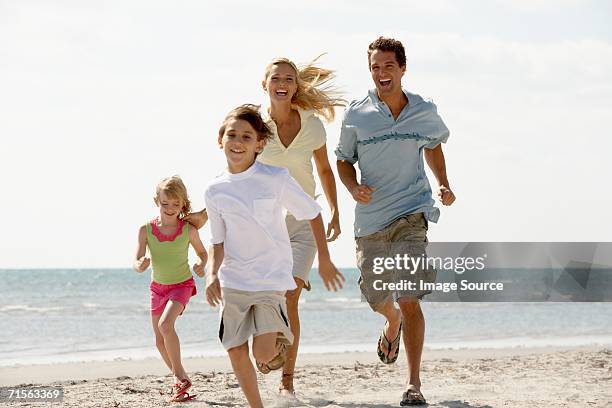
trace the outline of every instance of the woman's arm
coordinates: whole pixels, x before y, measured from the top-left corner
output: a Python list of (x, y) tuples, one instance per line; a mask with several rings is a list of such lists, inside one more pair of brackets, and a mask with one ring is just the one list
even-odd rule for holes
[(203, 209), (202, 211), (196, 212), (191, 213), (182, 218), (184, 219), (183, 220), (189, 223), (195, 227), (196, 229), (200, 229), (204, 226), (208, 219), (208, 215), (206, 209)]
[(324, 227), (321, 216), (319, 213), (314, 219), (310, 220), (310, 225), (317, 248), (319, 265), (318, 270), (321, 277), (327, 290), (331, 290), (335, 291), (342, 288), (345, 279), (341, 272), (340, 273), (332, 262), (330, 257), (326, 240)]
[(133, 265), (134, 270), (140, 273), (145, 271), (149, 267), (150, 263), (150, 258), (145, 257), (146, 253), (147, 243), (147, 236), (146, 227), (144, 224), (139, 230), (138, 243), (136, 255)]
[(337, 193), (334, 175), (328, 160), (326, 145), (325, 143), (323, 146), (313, 152), (315, 163), (320, 181), (331, 211), (331, 219), (328, 225), (326, 237), (329, 242), (334, 241), (341, 233), (337, 200)]

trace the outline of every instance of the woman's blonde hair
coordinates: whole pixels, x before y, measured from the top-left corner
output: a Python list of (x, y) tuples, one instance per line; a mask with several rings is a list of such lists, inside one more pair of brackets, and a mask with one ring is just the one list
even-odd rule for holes
[(334, 106), (346, 106), (346, 100), (343, 99), (341, 94), (331, 82), (335, 77), (334, 71), (316, 66), (315, 63), (323, 54), (315, 58), (309, 63), (299, 67), (288, 58), (274, 58), (267, 66), (265, 72), (264, 81), (267, 80), (271, 70), (275, 65), (286, 64), (290, 66), (295, 70), (297, 77), (297, 90), (292, 99), (292, 104), (306, 110), (313, 110), (329, 122), (333, 121), (335, 114)]
[(160, 203), (160, 196), (162, 192), (171, 200), (178, 200), (181, 206), (180, 215), (185, 216), (189, 214), (191, 210), (191, 203), (188, 197), (187, 190), (182, 180), (177, 174), (173, 176), (164, 179), (157, 185), (154, 200), (159, 207)]

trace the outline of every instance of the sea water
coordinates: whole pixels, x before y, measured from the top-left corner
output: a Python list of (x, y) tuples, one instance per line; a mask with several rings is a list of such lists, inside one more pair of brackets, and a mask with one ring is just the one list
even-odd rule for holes
[[(77, 361), (94, 361), (149, 358), (157, 356), (149, 309), (149, 272), (140, 274), (127, 269), (39, 269), (35, 270), (0, 270), (0, 366), (25, 365)], [(424, 302), (422, 307), (426, 320), (426, 348), (472, 348), (533, 347), (591, 345), (612, 345), (612, 303), (448, 303)], [(357, 351), (373, 351), (385, 319), (371, 311), (366, 303), (362, 302), (357, 284), (358, 273), (357, 269), (342, 269), (347, 281), (344, 289), (337, 292), (326, 291), (315, 269), (311, 272), (312, 291), (302, 293), (300, 308), (302, 332), (300, 349), (302, 353)], [(196, 278), (198, 294), (192, 298), (183, 316), (178, 319), (176, 327), (181, 340), (183, 357), (225, 355), (218, 338), (219, 310), (211, 308), (206, 302), (204, 294), (204, 279)]]

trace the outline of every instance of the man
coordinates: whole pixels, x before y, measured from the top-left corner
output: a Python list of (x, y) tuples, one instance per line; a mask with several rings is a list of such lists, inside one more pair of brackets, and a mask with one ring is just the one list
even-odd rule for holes
[[(423, 165), (423, 154), (439, 185), (438, 196), (443, 205), (451, 205), (456, 199), (449, 186), (441, 144), (448, 139), (449, 131), (437, 113), (436, 105), (402, 89), (401, 80), (406, 71), (406, 60), (404, 48), (398, 40), (380, 37), (368, 46), (369, 67), (375, 86), (364, 99), (351, 102), (343, 120), (339, 144), (336, 150), (338, 172), (341, 180), (356, 201), (355, 232), (357, 247), (357, 265), (360, 270), (360, 287), (371, 308), (385, 317), (387, 321), (379, 340), (378, 353), (382, 362), (390, 364), (396, 361), (399, 351), (399, 339), (402, 332), (409, 370), (406, 390), (402, 397), (401, 405), (425, 404), (425, 399), (421, 393), (420, 365), (424, 339), (425, 324), (419, 301), (428, 291), (377, 291), (374, 282), (379, 276), (372, 266), (376, 256), (394, 257), (399, 251), (409, 252), (410, 243), (425, 245), (428, 221), (438, 222), (439, 209), (435, 208), (431, 190)], [(431, 280), (431, 274), (420, 269), (415, 276), (425, 280)], [(358, 162), (362, 181), (357, 181), (354, 164)], [(397, 268), (391, 276), (402, 277), (402, 272)], [(393, 305), (398, 302), (399, 310)]]

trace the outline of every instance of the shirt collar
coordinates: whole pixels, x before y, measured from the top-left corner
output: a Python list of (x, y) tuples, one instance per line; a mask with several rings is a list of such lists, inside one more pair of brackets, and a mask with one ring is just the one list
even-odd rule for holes
[[(383, 102), (382, 101), (379, 97), (377, 93), (376, 88), (373, 88), (368, 91), (369, 96), (372, 101), (377, 107), (381, 107), (383, 106)], [(416, 102), (413, 97), (413, 95), (409, 93), (406, 89), (402, 88), (402, 91), (407, 98), (408, 100), (408, 106), (414, 106), (415, 102)]]

